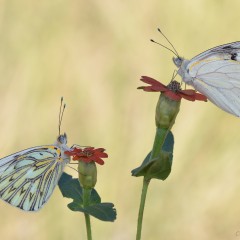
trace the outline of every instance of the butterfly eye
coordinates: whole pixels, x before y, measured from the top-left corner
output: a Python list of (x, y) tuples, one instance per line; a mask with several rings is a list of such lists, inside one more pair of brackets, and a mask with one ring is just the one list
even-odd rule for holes
[(173, 61), (175, 65), (179, 68), (182, 64), (183, 60), (183, 58), (179, 57), (173, 57)]
[(59, 135), (57, 139), (57, 141), (61, 144), (67, 144), (67, 136), (65, 132), (63, 135)]

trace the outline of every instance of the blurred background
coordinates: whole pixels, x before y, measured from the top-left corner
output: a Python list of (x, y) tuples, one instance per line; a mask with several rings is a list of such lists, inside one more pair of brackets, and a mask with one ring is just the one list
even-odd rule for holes
[[(151, 148), (155, 132), (154, 113), (159, 93), (146, 93), (135, 88), (143, 84), (139, 81), (141, 75), (151, 76), (167, 84), (170, 80), (175, 67), (171, 60), (172, 54), (159, 46), (150, 42), (150, 38), (167, 45), (166, 41), (156, 30), (159, 26), (172, 42), (180, 54), (189, 59), (206, 49), (225, 43), (240, 40), (238, 25), (240, 2), (223, 0), (161, 1), (156, 0), (148, 1), (101, 1), (51, 0), (33, 1), (1, 0), (0, 5), (0, 97), (1, 104), (0, 133), (0, 158), (29, 147), (53, 143), (57, 136), (58, 118), (60, 99), (63, 95), (67, 105), (61, 129), (68, 134), (69, 145), (76, 144), (106, 148), (109, 156), (104, 165), (98, 168), (98, 181), (96, 188), (104, 202), (113, 202), (117, 210), (117, 220), (113, 223), (107, 223), (92, 219), (93, 239), (104, 240), (128, 240), (135, 239), (136, 225), (142, 182), (142, 178), (131, 177), (131, 169), (138, 167)], [(153, 180), (149, 188), (146, 204), (143, 226), (142, 239), (156, 240), (160, 239), (183, 240), (187, 239), (204, 240), (240, 239), (240, 136), (239, 132), (240, 120), (222, 111), (210, 103), (182, 101), (181, 109), (173, 129), (175, 140), (174, 158), (172, 173), (165, 182)], [(87, 239), (83, 214), (72, 212), (66, 207), (69, 200), (63, 199), (57, 187), (48, 203), (38, 213), (26, 213), (0, 201), (0, 225), (1, 239), (12, 240), (44, 240)], [(68, 168), (66, 171), (76, 176), (75, 172)]]

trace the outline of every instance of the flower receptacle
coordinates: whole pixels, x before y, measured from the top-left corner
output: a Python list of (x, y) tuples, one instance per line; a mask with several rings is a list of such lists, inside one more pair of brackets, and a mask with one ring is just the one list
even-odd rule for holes
[(173, 125), (175, 121), (177, 115), (179, 111), (180, 107), (181, 100), (173, 100), (166, 96), (165, 95), (164, 93), (161, 93), (157, 104), (156, 109), (155, 120), (157, 128), (170, 129)]
[(95, 187), (97, 180), (97, 170), (95, 162), (93, 162), (87, 163), (83, 161), (79, 161), (78, 165), (79, 179), (80, 184), (83, 188), (87, 189), (91, 189)]

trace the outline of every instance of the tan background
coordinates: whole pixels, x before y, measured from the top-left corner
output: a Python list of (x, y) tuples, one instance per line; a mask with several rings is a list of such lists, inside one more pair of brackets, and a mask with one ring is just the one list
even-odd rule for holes
[[(150, 37), (167, 44), (155, 29), (160, 26), (181, 53), (188, 59), (211, 47), (240, 39), (239, 24), (239, 16), (240, 2), (223, 0), (145, 1), (97, 1), (52, 0), (33, 1), (1, 0), (0, 5), (0, 97), (1, 104), (0, 133), (1, 157), (31, 146), (54, 143), (57, 133), (57, 121), (60, 97), (64, 96), (67, 105), (62, 128), (68, 134), (70, 146), (74, 143), (106, 148), (109, 154), (109, 158), (104, 166), (99, 168), (99, 179), (96, 187), (103, 200), (113, 202), (118, 210), (118, 217), (115, 223), (104, 223), (92, 218), (93, 238), (99, 240), (130, 240), (135, 238), (137, 216), (142, 179), (131, 177), (130, 171), (139, 165), (152, 146), (155, 129), (154, 122), (154, 110), (159, 93), (146, 93), (136, 89), (140, 84), (139, 79), (141, 75), (147, 75), (168, 83), (175, 68), (171, 60), (172, 54), (158, 46), (149, 42)], [(201, 240), (225, 240), (240, 239), (240, 217), (240, 120), (220, 110), (210, 103), (194, 103), (183, 101), (174, 129), (175, 142), (173, 172), (165, 182), (152, 181), (147, 199), (142, 239)], [(38, 213), (25, 213), (0, 201), (0, 238), (10, 240), (45, 240), (86, 239), (83, 215), (69, 211), (66, 206), (69, 201), (62, 198), (58, 188), (56, 189), (48, 204)], [(70, 173), (75, 174), (72, 170), (66, 170)]]

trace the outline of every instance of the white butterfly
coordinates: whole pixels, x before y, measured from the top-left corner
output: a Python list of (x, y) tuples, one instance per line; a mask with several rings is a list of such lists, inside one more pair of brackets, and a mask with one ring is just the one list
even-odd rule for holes
[(174, 51), (170, 50), (177, 56), (172, 59), (175, 65), (179, 68), (177, 72), (185, 83), (191, 85), (198, 91), (203, 94), (213, 103), (223, 110), (240, 118), (240, 42), (229, 43), (212, 48), (198, 55), (190, 60), (185, 59), (179, 56), (176, 50), (162, 32), (158, 29), (160, 33), (164, 36), (174, 49)]
[[(12, 205), (26, 211), (37, 211), (48, 201), (62, 174), (65, 166), (70, 162), (70, 157), (63, 153), (69, 149), (67, 146), (67, 137), (65, 133), (63, 135), (59, 135), (56, 142), (52, 145), (46, 145), (29, 148), (0, 159), (0, 198)], [(65, 104), (62, 111), (60, 106), (59, 123), (59, 132)], [(62, 107), (62, 100), (61, 105)]]

